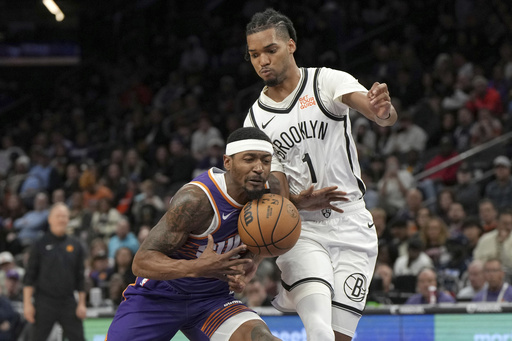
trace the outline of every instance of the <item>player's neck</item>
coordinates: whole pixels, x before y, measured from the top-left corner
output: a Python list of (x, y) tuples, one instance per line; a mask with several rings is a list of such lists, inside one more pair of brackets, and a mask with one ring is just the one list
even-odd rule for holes
[(295, 90), (299, 82), (301, 77), (301, 73), (300, 69), (295, 64), (291, 69), (287, 77), (284, 81), (277, 85), (272, 87), (267, 87), (265, 94), (275, 102), (280, 102), (282, 101)]

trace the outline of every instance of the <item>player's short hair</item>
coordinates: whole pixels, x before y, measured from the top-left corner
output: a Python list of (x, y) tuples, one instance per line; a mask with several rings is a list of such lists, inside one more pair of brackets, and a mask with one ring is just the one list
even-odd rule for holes
[[(275, 10), (271, 8), (269, 8), (264, 11), (256, 13), (252, 16), (251, 21), (247, 24), (246, 29), (246, 36), (273, 28), (275, 29), (277, 36), (285, 40), (292, 39), (296, 44), (297, 40), (297, 36), (296, 31), (291, 20), (286, 16)], [(247, 52), (246, 54), (246, 59), (249, 60)]]
[(272, 143), (271, 140), (264, 132), (257, 128), (253, 127), (244, 127), (236, 130), (232, 132), (229, 136), (227, 140), (227, 144), (237, 141), (250, 139), (263, 140)]
[(297, 42), (297, 37), (295, 29), (291, 20), (286, 16), (275, 10), (271, 8), (267, 8), (264, 12), (260, 12), (256, 13), (252, 16), (251, 21), (247, 24), (246, 29), (246, 36), (266, 30), (272, 28), (276, 29), (276, 32), (282, 37), (286, 38), (290, 38)]

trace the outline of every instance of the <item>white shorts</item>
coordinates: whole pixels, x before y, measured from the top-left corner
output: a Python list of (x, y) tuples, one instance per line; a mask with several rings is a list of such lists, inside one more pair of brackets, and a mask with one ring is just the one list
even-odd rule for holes
[[(333, 329), (346, 334), (347, 330), (355, 331), (357, 323), (364, 309), (368, 290), (374, 271), (378, 250), (378, 240), (372, 217), (369, 211), (365, 207), (363, 200), (343, 206), (344, 213), (322, 221), (302, 221), (302, 228), (301, 235), (296, 245), (289, 251), (277, 259), (277, 264), (282, 273), (281, 276), (283, 288), (272, 302), (277, 309), (286, 312), (291, 312), (295, 311), (294, 301), (298, 302), (301, 298), (315, 292), (305, 290), (297, 290), (302, 297), (293, 297), (293, 290), (302, 284), (311, 283), (322, 283), (328, 286), (332, 292)], [(354, 315), (358, 317), (356, 323), (345, 323), (354, 320)]]

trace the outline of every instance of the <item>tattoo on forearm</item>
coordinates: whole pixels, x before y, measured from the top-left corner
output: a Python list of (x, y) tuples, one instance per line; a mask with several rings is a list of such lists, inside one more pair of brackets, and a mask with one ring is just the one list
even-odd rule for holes
[(201, 191), (198, 196), (198, 189), (191, 186), (186, 186), (179, 191), (174, 198), (168, 211), (156, 225), (148, 238), (145, 248), (148, 249), (159, 251), (169, 256), (178, 248), (185, 243), (190, 233), (205, 230), (210, 224), (213, 214), (213, 210), (207, 197)]

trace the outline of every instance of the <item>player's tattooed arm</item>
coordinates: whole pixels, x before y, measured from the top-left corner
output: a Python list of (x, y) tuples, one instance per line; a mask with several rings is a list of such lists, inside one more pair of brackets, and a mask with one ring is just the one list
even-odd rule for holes
[(229, 260), (235, 254), (241, 252), (242, 248), (236, 248), (227, 253), (219, 255), (214, 250), (213, 238), (209, 236), (208, 245), (199, 258), (191, 260), (172, 259), (174, 252), (184, 245), (191, 233), (198, 234), (204, 233), (210, 225), (214, 214), (213, 209), (205, 193), (199, 188), (195, 186), (185, 186), (173, 197), (169, 209), (152, 230), (140, 247), (134, 259), (133, 266), (134, 274), (141, 277), (159, 280), (167, 280), (185, 277), (213, 277), (225, 279), (225, 274), (234, 273), (241, 273), (241, 271), (229, 269), (233, 265), (240, 264), (251, 261)]
[(213, 209), (205, 193), (199, 187), (189, 185), (184, 187), (174, 196), (166, 213), (155, 226), (142, 245), (140, 249), (152, 250), (160, 252), (170, 257), (175, 251), (185, 243), (190, 233), (201, 234), (207, 229), (211, 222), (213, 217)]

